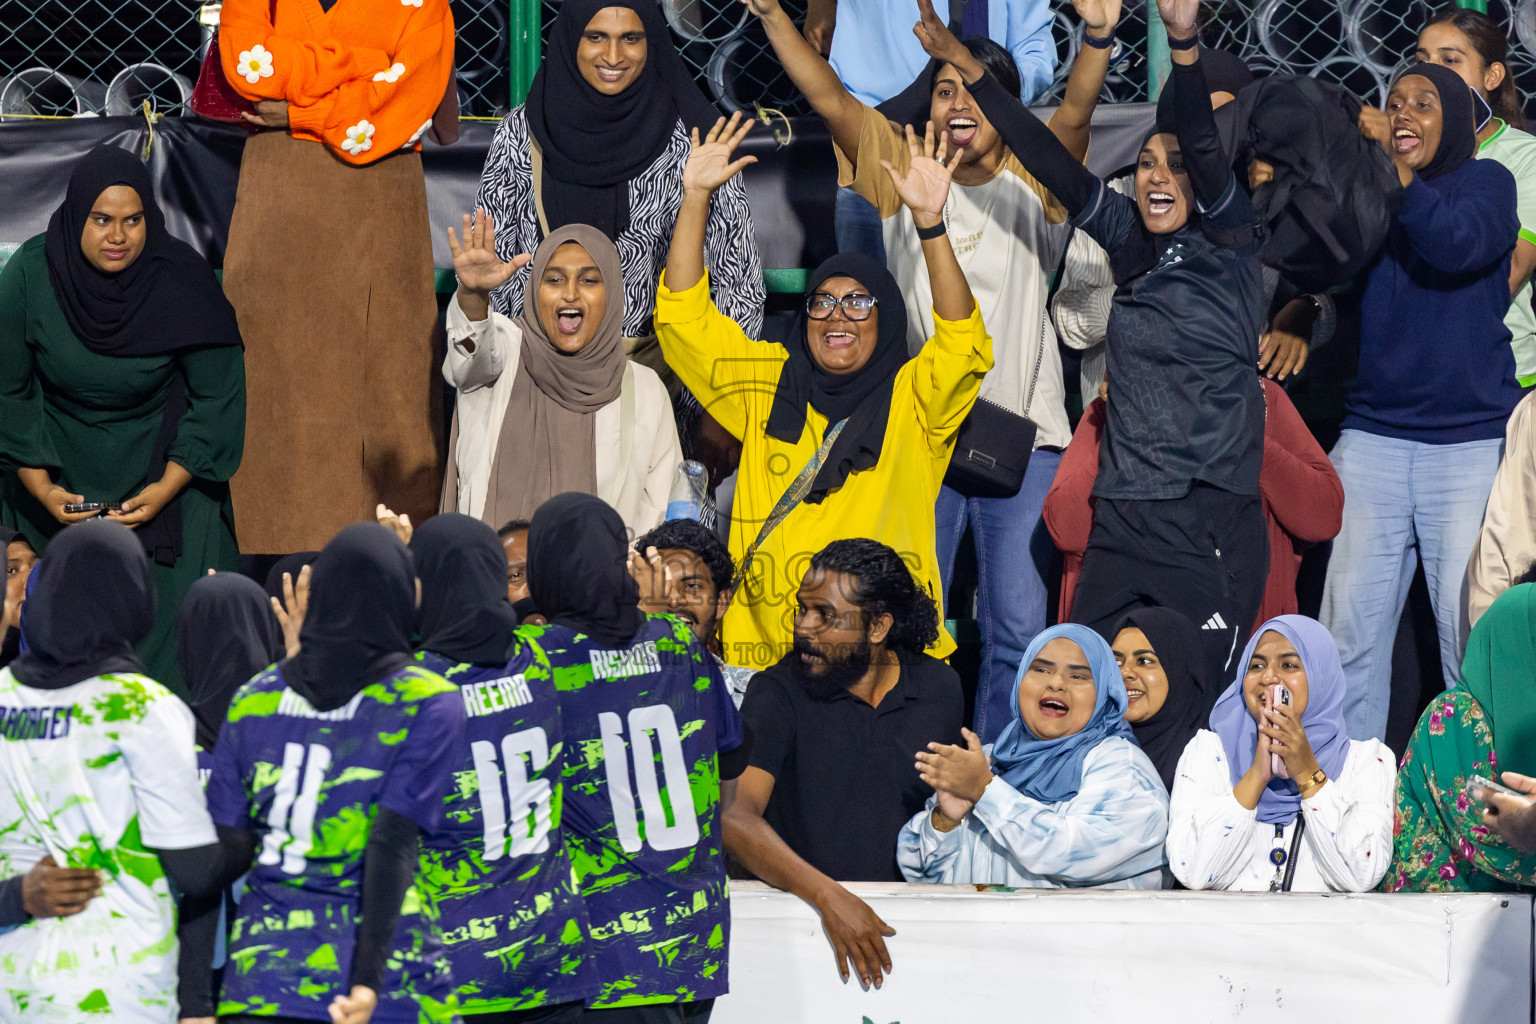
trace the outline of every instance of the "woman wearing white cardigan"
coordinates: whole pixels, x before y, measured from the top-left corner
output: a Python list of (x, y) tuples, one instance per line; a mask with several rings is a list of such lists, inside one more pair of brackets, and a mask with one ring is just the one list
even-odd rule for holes
[(575, 491), (597, 495), (617, 510), (633, 536), (647, 531), (662, 522), (673, 477), (682, 458), (669, 396), (654, 371), (626, 360), (622, 344), (623, 288), (618, 254), (611, 241), (595, 228), (573, 223), (549, 233), (533, 256), (522, 314), (514, 319), (489, 309), (489, 294), (529, 260), (525, 255), (505, 264), (495, 253), (495, 226), (482, 211), (464, 217), (464, 244), (448, 229), (459, 286), (447, 309), (448, 346), (443, 375), (458, 393), (441, 509), (473, 516), (497, 527), (510, 520), (527, 519), (542, 502), (560, 492)]
[[(1392, 752), (1379, 741), (1351, 741), (1346, 734), (1342, 708), (1345, 684), (1337, 646), (1323, 625), (1301, 615), (1285, 615), (1270, 620), (1253, 633), (1240, 665), (1242, 673), (1216, 702), (1208, 729), (1196, 733), (1181, 758), (1172, 794), (1167, 851), (1171, 872), (1188, 888), (1257, 891), (1369, 891), (1382, 880), (1392, 858), (1395, 762)], [(1290, 704), (1269, 699), (1277, 685), (1289, 691)], [(1276, 757), (1284, 774), (1273, 772)]]

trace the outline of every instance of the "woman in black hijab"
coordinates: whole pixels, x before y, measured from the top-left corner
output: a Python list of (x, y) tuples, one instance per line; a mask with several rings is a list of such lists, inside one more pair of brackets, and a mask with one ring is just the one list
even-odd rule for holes
[(234, 693), (253, 676), (284, 656), (282, 637), (262, 587), (239, 573), (219, 573), (201, 578), (190, 587), (177, 617), (177, 649), (184, 680), (190, 691), (189, 703), (195, 716), (200, 768), (211, 768), (211, 755)]
[[(528, 128), (540, 148), (545, 175), (540, 194), (550, 231), (570, 223), (586, 223), (615, 238), (630, 226), (629, 182), (647, 169), (668, 147), (679, 119), (686, 129), (706, 131), (721, 115), (703, 95), (673, 44), (660, 5), (642, 0), (569, 0), (561, 5), (546, 47), (546, 58), (531, 83), (526, 104)], [(609, 64), (606, 51), (598, 60), (599, 68), (618, 67), (622, 76), (611, 84), (604, 75), (595, 83), (582, 66), (584, 37), (595, 19), (609, 8), (633, 12), (644, 36), (644, 54), (636, 61), (621, 39), (616, 60)], [(634, 26), (614, 23), (620, 33)]]
[(116, 524), (94, 524), (64, 532), (39, 564), (37, 583), (21, 614), (28, 647), (9, 667), (20, 683), (39, 689), (60, 689), (105, 673), (145, 673), (145, 667), (134, 649), (149, 632), (155, 617), (155, 598), (148, 560), (134, 533)]
[(565, 626), (589, 636), (606, 648), (623, 648), (633, 639), (645, 619), (638, 609), (639, 586), (628, 570), (628, 541), (625, 527), (617, 512), (597, 497), (570, 491), (551, 498), (539, 507), (530, 523), (528, 543), (528, 579), (534, 602), (552, 625)]
[[(806, 557), (838, 537), (869, 537), (902, 552), (932, 597), (941, 598), (933, 509), (960, 429), (992, 364), (992, 346), (942, 219), (954, 165), (945, 142), (909, 133), (910, 169), (886, 167), (918, 230), (933, 297), (934, 336), (909, 358), (906, 307), (895, 279), (886, 268), (862, 256), (843, 254), (818, 267), (786, 344), (760, 343), (713, 304), (703, 262), (711, 195), (754, 158), (732, 159), (749, 126), (735, 117), (698, 141), (683, 177), (688, 186), (674, 233), (655, 320), (668, 363), (722, 426), (744, 444), (729, 547), (743, 574), (743, 584), (722, 623), (732, 663), (759, 669), (770, 667), (791, 644), (791, 609)], [(931, 653), (946, 657), (955, 643), (942, 629)]]
[(436, 515), (414, 530), (409, 546), (421, 584), (421, 602), (417, 618), (418, 650), (440, 656), (449, 663), (503, 667), (508, 660), (518, 622), (508, 597), (506, 555), (493, 528), (479, 520), (454, 513)]
[[(564, 0), (550, 32), (543, 62), (533, 78), (526, 101), (501, 122), (484, 169), (479, 200), (495, 226), (496, 249), (504, 262), (534, 251), (548, 234), (571, 223), (586, 223), (613, 239), (621, 258), (624, 300), (622, 331), (627, 351), (654, 370), (666, 371), (653, 339), (656, 286), (679, 205), (690, 129), (703, 133), (720, 117), (679, 55), (660, 6), (653, 0)], [(709, 216), (710, 270), (723, 308), (752, 332), (761, 330), (766, 293), (745, 188), (737, 181), (719, 195)], [(492, 309), (511, 318), (523, 315), (529, 268), (522, 268), (492, 296)], [(450, 305), (450, 339), (456, 341), (455, 323)]]
[(331, 711), (344, 705), (369, 684), (383, 680), (409, 665), (417, 594), (412, 555), (390, 529), (375, 523), (356, 523), (339, 532), (314, 561), (307, 609), (300, 634), (301, 649), (282, 664), (285, 681), (318, 711)]
[[(1407, 66), (1392, 86), (1385, 111), (1362, 110), (1361, 133), (1382, 145), (1404, 189), (1382, 252), (1363, 277), (1358, 368), (1337, 443), (1329, 454), (1345, 493), (1343, 522), (1330, 557), (1319, 619), (1337, 640), (1347, 680), (1346, 717), (1350, 736), (1386, 736), (1390, 687), (1390, 644), (1418, 555), (1427, 573), (1447, 687), (1457, 683), (1461, 639), (1466, 633), (1462, 584), (1502, 453), (1508, 416), (1522, 397), (1508, 327), (1511, 257), (1520, 232), (1515, 178), (1496, 160), (1476, 159), (1476, 129), (1492, 112), (1457, 73), (1442, 65), (1420, 62)], [(1412, 529), (1403, 524), (1427, 524), (1434, 529)]]
[(9, 664), (20, 651), (20, 612), (25, 599), (27, 583), (38, 558), (27, 541), (14, 529), (0, 525), (0, 547), (5, 553), (5, 598), (3, 622), (3, 638), (0, 642), (0, 667)]
[(1112, 631), (1112, 648), (1124, 678), (1129, 698), (1126, 715), (1139, 744), (1157, 770), (1166, 788), (1171, 792), (1179, 759), (1187, 743), (1205, 724), (1222, 687), (1216, 685), (1199, 629), (1183, 614), (1168, 608), (1153, 607), (1134, 610), (1121, 618)]
[[(151, 559), (160, 612), (140, 649), (151, 674), (184, 697), (175, 656), (173, 617), (189, 585), (209, 569), (234, 570), (238, 556), (227, 482), (239, 463), (244, 431), (244, 375), (241, 342), (235, 318), (207, 261), (168, 232), (144, 165), (128, 151), (101, 145), (80, 160), (45, 233), (25, 242), (0, 273), (0, 332), (13, 342), (0, 348), (0, 470), (5, 473), (0, 522), (17, 530), (40, 555), (63, 526), (102, 514), (132, 528)], [(67, 511), (78, 503), (120, 504), (107, 510)]]

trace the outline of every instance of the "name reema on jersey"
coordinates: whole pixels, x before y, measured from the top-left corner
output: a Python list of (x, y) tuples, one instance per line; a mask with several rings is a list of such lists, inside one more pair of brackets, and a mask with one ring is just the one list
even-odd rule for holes
[(474, 717), (485, 716), (532, 703), (533, 697), (522, 673), (508, 677), (501, 677), (461, 686), (460, 690), (467, 715)]
[(614, 679), (659, 672), (661, 668), (656, 642), (652, 640), (641, 643), (622, 651), (594, 650), (590, 652), (590, 661), (595, 677)]

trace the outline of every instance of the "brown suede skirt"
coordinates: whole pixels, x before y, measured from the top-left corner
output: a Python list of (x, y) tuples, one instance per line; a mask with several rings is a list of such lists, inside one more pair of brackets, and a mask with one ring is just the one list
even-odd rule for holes
[(321, 548), (342, 526), (372, 518), (379, 502), (420, 521), (436, 509), (441, 476), (441, 399), (431, 238), (421, 161), (418, 153), (400, 153), (364, 167), (349, 167), (317, 143), (295, 140), (284, 132), (262, 132), (246, 142), (225, 262), (224, 287), (237, 312), (246, 349), (247, 419), (244, 458), (231, 485), (240, 546), (244, 554), (273, 554)]

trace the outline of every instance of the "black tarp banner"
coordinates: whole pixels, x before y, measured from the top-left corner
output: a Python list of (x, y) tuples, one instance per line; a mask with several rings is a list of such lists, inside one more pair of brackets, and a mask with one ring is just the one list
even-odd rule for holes
[[(161, 118), (151, 127), (142, 116), (11, 121), (0, 125), (0, 245), (16, 245), (44, 230), (52, 210), (61, 202), (74, 163), (92, 147), (106, 142), (141, 153), (148, 144), (150, 171), (170, 230), (202, 251), (216, 267), (221, 265), (237, 188), (240, 159), (247, 133), (243, 128), (191, 118)], [(780, 148), (769, 131), (753, 132), (743, 147), (760, 159), (745, 174), (758, 242), (766, 268), (812, 267), (834, 252), (832, 220), (836, 170), (827, 131), (818, 118), (794, 120), (790, 145)], [(434, 261), (438, 268), (452, 267), (443, 232), (474, 207), (481, 169), (497, 123), (465, 120), (458, 143), (448, 147), (427, 144), (423, 156), (434, 241)], [(1155, 112), (1149, 104), (1102, 105), (1095, 115), (1089, 167), (1104, 175), (1131, 163)]]

